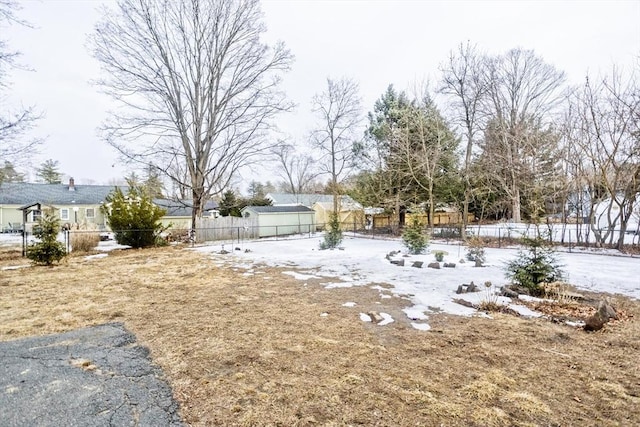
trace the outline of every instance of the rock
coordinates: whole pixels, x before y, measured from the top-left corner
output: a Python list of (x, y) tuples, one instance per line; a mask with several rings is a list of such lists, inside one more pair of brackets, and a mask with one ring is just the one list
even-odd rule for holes
[(454, 263), (444, 263), (443, 267), (444, 266), (446, 268), (455, 268), (456, 266), (456, 264)]
[(478, 292), (481, 290), (474, 284), (473, 280), (468, 286), (466, 292), (470, 293), (473, 292)]
[(430, 268), (436, 269), (440, 269), (440, 263), (438, 262), (431, 262), (433, 263), (429, 263), (427, 267)]
[(617, 320), (617, 314), (615, 309), (609, 304), (605, 300), (601, 300), (598, 306), (597, 312), (604, 321), (607, 322), (611, 319)]
[(465, 262), (465, 261), (462, 257), (459, 261), (460, 264), (464, 264)]
[(229, 252), (223, 249), (218, 253), (220, 254), (224, 254), (222, 255), (226, 254), (229, 254)]
[(511, 289), (505, 286), (504, 285), (501, 289), (500, 294), (501, 296), (505, 296), (511, 298), (518, 298), (518, 296), (519, 294)]
[(423, 262), (421, 261), (415, 261), (412, 263), (412, 267), (418, 268), (422, 268)]
[(482, 261), (478, 260), (476, 260), (475, 263), (475, 265), (473, 266), (478, 267), (483, 267)]
[(463, 284), (459, 285), (456, 291), (456, 294), (461, 294), (466, 292), (465, 285), (461, 285)]
[(392, 265), (393, 264), (399, 266), (404, 266), (405, 262), (405, 260), (403, 259), (399, 260), (392, 260), (390, 261)]
[(239, 247), (235, 247), (235, 251), (241, 251), (241, 248)]
[(603, 327), (606, 322), (606, 320), (602, 317), (601, 317), (599, 313), (596, 313), (585, 320), (584, 330), (587, 331), (597, 331), (603, 328)]
[(474, 308), (473, 304), (470, 302), (463, 299), (453, 299), (453, 302), (470, 308)]
[(371, 318), (371, 319), (373, 323), (380, 323), (380, 322), (385, 319), (378, 313), (374, 311), (371, 311), (366, 314)]

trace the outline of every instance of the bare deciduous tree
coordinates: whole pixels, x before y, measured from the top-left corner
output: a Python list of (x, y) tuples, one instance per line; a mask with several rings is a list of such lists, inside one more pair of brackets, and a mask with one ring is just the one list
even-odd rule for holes
[[(521, 195), (523, 181), (527, 179), (527, 175), (523, 173), (524, 166), (522, 162), (527, 153), (535, 153), (535, 148), (531, 143), (540, 141), (533, 130), (548, 128), (551, 121), (550, 112), (562, 99), (562, 86), (565, 80), (564, 74), (551, 65), (546, 63), (531, 50), (512, 49), (504, 55), (486, 59), (487, 96), (483, 108), (490, 119), (494, 150), (487, 154), (491, 155), (490, 164), (500, 165), (504, 172), (503, 189), (511, 201), (511, 217), (516, 223), (521, 221)], [(485, 144), (485, 152), (489, 145)]]
[(276, 114), (291, 107), (279, 90), (280, 74), (289, 68), (293, 58), (281, 43), (271, 47), (260, 41), (265, 29), (257, 0), (226, 1), (222, 0), (118, 0), (116, 10), (105, 10), (90, 39), (94, 56), (101, 64), (106, 76), (97, 83), (122, 106), (104, 126), (105, 139), (129, 160), (158, 167), (181, 188), (189, 188), (193, 199), (192, 228), (202, 212), (205, 201), (214, 189), (224, 189), (238, 169), (260, 159), (267, 151), (266, 136)]
[[(9, 109), (3, 101), (0, 113), (0, 160), (11, 163), (20, 161), (32, 153), (43, 140), (34, 138), (25, 139), (25, 134), (34, 127), (41, 114), (37, 112), (33, 106)], [(6, 90), (11, 86), (7, 78), (8, 69), (21, 68), (16, 61), (20, 53), (10, 49), (5, 40), (0, 39), (0, 90)], [(4, 29), (13, 24), (28, 26), (30, 25), (17, 17), (16, 13), (20, 8), (17, 2), (10, 0), (0, 0), (0, 29)]]
[(355, 132), (361, 119), (361, 108), (358, 85), (354, 81), (344, 78), (335, 81), (329, 78), (327, 82), (327, 87), (325, 91), (315, 95), (312, 101), (312, 110), (317, 116), (319, 120), (319, 127), (312, 132), (312, 140), (314, 144), (322, 153), (322, 157), (318, 163), (322, 172), (329, 174), (334, 198), (333, 203), (334, 212), (338, 213), (338, 206), (339, 184), (352, 166), (354, 155)]
[[(441, 67), (442, 77), (440, 92), (451, 97), (451, 105), (454, 111), (454, 121), (462, 127), (465, 140), (464, 162), (462, 170), (462, 176), (464, 192), (462, 226), (463, 231), (467, 229), (469, 206), (472, 193), (472, 188), (470, 175), (473, 150), (476, 143), (476, 137), (482, 127), (481, 121), (482, 117), (481, 106), (482, 101), (486, 94), (488, 85), (484, 75), (483, 65), (484, 57), (479, 54), (475, 46), (468, 43), (466, 45), (460, 44), (456, 53), (451, 52), (447, 63)], [(466, 232), (462, 232), (462, 237), (466, 240)]]
[(277, 173), (283, 180), (285, 184), (287, 192), (291, 194), (300, 194), (309, 192), (313, 184), (319, 173), (315, 166), (316, 162), (312, 156), (295, 152), (295, 147), (290, 144), (281, 144), (275, 148), (274, 153), (277, 159), (279, 166)]
[(640, 108), (640, 100), (636, 75), (625, 80), (618, 71), (614, 70), (613, 74), (595, 82), (588, 78), (582, 89), (577, 91), (571, 100), (572, 116), (573, 120), (569, 126), (574, 131), (567, 135), (569, 142), (574, 148), (583, 189), (576, 188), (576, 191), (587, 191), (587, 209), (592, 231), (598, 243), (613, 243), (617, 230), (616, 248), (622, 249), (628, 223), (634, 214), (640, 191), (640, 137), (638, 119)]

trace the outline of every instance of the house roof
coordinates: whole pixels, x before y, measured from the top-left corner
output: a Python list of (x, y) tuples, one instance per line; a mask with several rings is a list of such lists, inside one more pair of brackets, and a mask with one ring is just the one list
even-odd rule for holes
[[(274, 206), (292, 206), (301, 205), (303, 206), (312, 207), (314, 203), (333, 203), (333, 195), (327, 194), (299, 194), (277, 193), (270, 193), (265, 196), (271, 200)], [(339, 198), (339, 202), (343, 209), (361, 209), (362, 206), (347, 195), (341, 195)]]
[[(159, 199), (154, 199), (153, 203), (167, 211), (166, 216), (181, 217), (179, 216), (190, 217), (192, 214), (192, 209), (193, 203), (191, 199), (183, 200)], [(204, 211), (210, 211), (218, 208), (218, 203), (214, 201), (207, 201), (204, 208)]]
[(47, 184), (25, 183), (4, 183), (0, 185), (0, 204), (11, 205), (18, 205), (22, 206), (37, 202), (48, 204), (59, 205), (85, 204), (89, 205), (98, 204), (105, 200), (106, 196), (116, 187), (107, 185), (74, 185), (71, 190), (68, 184)]
[(241, 212), (248, 210), (257, 213), (314, 213), (314, 210), (307, 207), (298, 205), (299, 206), (248, 206), (242, 209)]

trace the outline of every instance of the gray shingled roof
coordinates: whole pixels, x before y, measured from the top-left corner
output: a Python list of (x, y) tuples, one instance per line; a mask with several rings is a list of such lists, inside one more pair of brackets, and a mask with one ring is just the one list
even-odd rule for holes
[[(265, 196), (270, 199), (275, 206), (284, 205), (301, 205), (311, 207), (317, 202), (320, 203), (333, 203), (333, 195), (323, 194), (299, 194), (277, 193), (270, 193)], [(348, 195), (341, 195), (339, 198), (340, 203), (344, 208), (351, 207), (359, 209), (363, 208)]]
[(257, 213), (297, 213), (314, 212), (313, 210), (305, 206), (248, 206), (244, 208), (243, 207), (242, 211), (246, 210), (250, 210)]
[(0, 204), (25, 205), (36, 202), (58, 205), (83, 204), (98, 204), (104, 201), (106, 197), (115, 187), (107, 185), (74, 185), (75, 191), (69, 191), (69, 185), (65, 184), (47, 184), (25, 183), (4, 183), (0, 185)]
[[(181, 200), (159, 199), (154, 199), (153, 203), (167, 211), (166, 215), (179, 217), (180, 216), (190, 217), (192, 213), (192, 200)], [(213, 210), (218, 208), (217, 202), (213, 201), (207, 201), (203, 210), (208, 211)]]

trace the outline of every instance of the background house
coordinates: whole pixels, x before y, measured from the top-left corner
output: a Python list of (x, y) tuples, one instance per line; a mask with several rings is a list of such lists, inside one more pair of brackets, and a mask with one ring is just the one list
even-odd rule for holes
[(314, 210), (308, 207), (299, 205), (297, 206), (247, 206), (241, 210), (242, 217), (249, 220), (253, 219), (258, 221), (253, 223), (258, 229), (258, 237), (280, 236), (294, 234), (307, 233), (315, 231), (316, 223)]
[[(333, 195), (325, 194), (298, 194), (276, 193), (270, 193), (265, 196), (271, 201), (273, 206), (304, 206), (315, 210), (315, 220), (317, 225), (322, 228), (325, 224), (329, 222), (330, 215), (333, 211)], [(341, 225), (344, 229), (353, 229), (355, 224), (357, 228), (363, 228), (365, 224), (365, 214), (362, 205), (357, 202), (347, 195), (340, 195), (338, 201), (338, 214)]]
[[(101, 185), (76, 185), (71, 177), (68, 184), (3, 183), (0, 187), (0, 230), (5, 231), (11, 231), (20, 228), (23, 222), (21, 207), (40, 204), (42, 209), (53, 209), (58, 216), (62, 225), (86, 224), (91, 227), (102, 229), (106, 228), (105, 217), (99, 209), (106, 197), (114, 188), (113, 186)], [(41, 211), (36, 209), (29, 212), (25, 226), (26, 231), (30, 232), (33, 225), (41, 215)]]
[[(191, 200), (154, 199), (153, 203), (166, 211), (166, 215), (161, 218), (161, 222), (164, 227), (168, 227), (172, 229), (181, 229), (186, 230), (191, 229), (192, 211), (193, 204)], [(218, 214), (218, 203), (214, 201), (208, 201), (205, 205), (203, 213), (203, 218), (215, 218)]]

